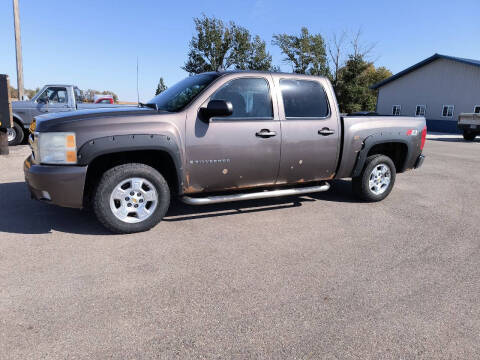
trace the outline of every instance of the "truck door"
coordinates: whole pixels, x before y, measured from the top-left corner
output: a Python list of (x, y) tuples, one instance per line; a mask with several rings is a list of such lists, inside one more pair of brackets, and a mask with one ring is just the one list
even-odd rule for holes
[(340, 133), (339, 118), (336, 107), (333, 110), (329, 104), (326, 88), (322, 83), (323, 79), (315, 79), (281, 78), (280, 76), (275, 79), (280, 91), (279, 98), (281, 113), (282, 139), (280, 169), (277, 183), (299, 183), (331, 178), (335, 172), (338, 159)]
[(186, 159), (186, 193), (190, 193), (202, 191), (218, 191), (230, 189), (237, 189), (274, 184), (277, 177), (280, 158), (281, 129), (276, 110), (276, 101), (271, 97), (272, 79), (270, 75), (255, 75), (227, 80), (204, 102), (205, 106), (211, 100), (222, 100), (231, 102), (233, 106), (233, 114), (227, 117), (211, 118), (208, 124), (200, 118), (196, 110), (188, 113), (191, 118), (187, 120)]
[(52, 113), (57, 112), (70, 111), (73, 109), (72, 104), (73, 99), (70, 99), (68, 92), (66, 87), (56, 86), (48, 86), (36, 99), (36, 107), (32, 111), (32, 117), (46, 113)]

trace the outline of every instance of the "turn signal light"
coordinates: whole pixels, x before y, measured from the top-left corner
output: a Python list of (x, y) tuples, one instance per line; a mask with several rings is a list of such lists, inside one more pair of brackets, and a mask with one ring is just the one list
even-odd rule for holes
[(74, 151), (67, 151), (66, 154), (66, 160), (69, 162), (73, 163), (77, 161), (76, 152)]

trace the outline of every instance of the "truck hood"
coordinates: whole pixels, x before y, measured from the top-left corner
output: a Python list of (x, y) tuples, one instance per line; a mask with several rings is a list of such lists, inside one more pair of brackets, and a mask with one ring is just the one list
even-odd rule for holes
[(127, 117), (160, 114), (155, 110), (150, 108), (130, 107), (105, 108), (81, 110), (75, 111), (51, 113), (51, 114), (40, 115), (35, 117), (36, 127), (36, 131), (44, 132), (51, 131), (66, 131), (70, 127), (77, 127), (79, 122), (87, 122), (91, 125), (93, 125), (102, 118), (112, 118)]
[(12, 104), (12, 109), (20, 109), (29, 107), (32, 103), (32, 101), (14, 101), (10, 104)]

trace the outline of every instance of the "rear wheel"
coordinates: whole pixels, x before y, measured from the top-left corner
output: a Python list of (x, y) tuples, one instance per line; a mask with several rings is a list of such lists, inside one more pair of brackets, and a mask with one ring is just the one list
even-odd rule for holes
[(152, 167), (142, 164), (133, 163), (116, 166), (104, 173), (94, 193), (93, 200), (93, 209), (99, 221), (108, 229), (116, 233), (130, 233), (146, 231), (158, 224), (167, 212), (170, 202), (170, 190), (168, 184), (160, 173)]
[(371, 202), (381, 201), (389, 195), (393, 188), (396, 176), (396, 170), (393, 161), (388, 157), (384, 155), (373, 155), (368, 157), (360, 176), (353, 178), (352, 181), (353, 190), (356, 196), (363, 200)]
[(25, 135), (22, 127), (16, 122), (14, 122), (14, 124), (12, 128), (7, 128), (8, 144), (9, 146), (13, 146), (18, 145), (22, 143), (24, 139), (24, 135)]
[(473, 141), (475, 139), (476, 135), (476, 133), (475, 133), (464, 131), (463, 136), (463, 138), (467, 141)]

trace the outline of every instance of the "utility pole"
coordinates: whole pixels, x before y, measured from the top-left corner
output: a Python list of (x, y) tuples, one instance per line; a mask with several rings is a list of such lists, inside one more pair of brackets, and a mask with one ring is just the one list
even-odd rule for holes
[(22, 52), (21, 43), (20, 26), (19, 9), (18, 4), (18, 0), (13, 0), (14, 22), (15, 35), (16, 55), (17, 80), (18, 94), (19, 100), (23, 100), (24, 95), (23, 74), (23, 67)]

